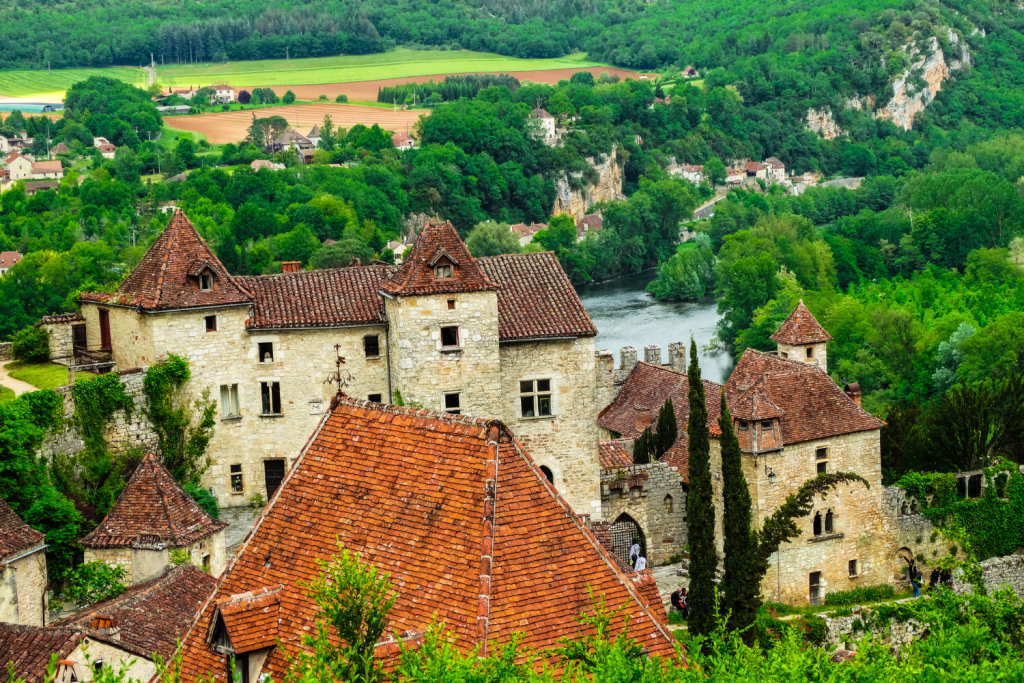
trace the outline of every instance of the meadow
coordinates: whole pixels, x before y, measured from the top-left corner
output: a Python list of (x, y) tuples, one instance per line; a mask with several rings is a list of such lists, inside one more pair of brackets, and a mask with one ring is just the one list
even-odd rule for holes
[(325, 84), (465, 73), (494, 73), (516, 71), (537, 71), (602, 66), (586, 59), (585, 53), (576, 53), (562, 58), (544, 59), (522, 59), (472, 51), (419, 51), (399, 48), (387, 53), (352, 56), (235, 62), (225, 64), (157, 66), (157, 82), (165, 86), (182, 86), (224, 84), (240, 87), (249, 86), (283, 86), (307, 84)]
[(0, 70), (0, 96), (4, 96), (49, 101), (60, 101), (69, 87), (75, 83), (97, 75), (115, 78), (140, 87), (146, 87), (146, 73), (143, 69), (124, 67), (106, 68), (63, 69), (50, 71), (42, 70)]

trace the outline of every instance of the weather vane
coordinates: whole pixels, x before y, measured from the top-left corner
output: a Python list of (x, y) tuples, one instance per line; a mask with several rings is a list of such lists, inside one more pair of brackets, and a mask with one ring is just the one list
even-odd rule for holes
[(336, 352), (336, 370), (330, 374), (324, 383), (327, 384), (337, 384), (336, 398), (346, 396), (345, 391), (353, 377), (347, 369), (343, 370), (342, 366), (346, 363), (345, 357), (340, 354), (341, 345), (337, 343), (334, 347)]

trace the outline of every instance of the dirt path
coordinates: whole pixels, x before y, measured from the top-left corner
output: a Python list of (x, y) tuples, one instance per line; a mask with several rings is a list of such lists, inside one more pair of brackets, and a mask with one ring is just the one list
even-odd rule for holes
[(14, 361), (0, 361), (0, 386), (8, 388), (14, 391), (15, 395), (19, 396), (25, 393), (30, 392), (38, 391), (38, 388), (23, 381), (10, 377), (6, 365)]

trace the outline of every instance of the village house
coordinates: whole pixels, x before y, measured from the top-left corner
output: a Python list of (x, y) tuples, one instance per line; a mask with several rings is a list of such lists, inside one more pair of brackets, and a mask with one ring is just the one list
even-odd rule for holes
[(525, 246), (531, 242), (536, 234), (542, 230), (547, 228), (547, 224), (541, 223), (537, 223), (530, 225), (523, 223), (510, 225), (510, 231), (517, 235), (520, 246)]
[[(804, 533), (771, 557), (771, 567), (761, 586), (767, 599), (794, 604), (819, 604), (828, 592), (891, 582), (900, 568), (893, 541), (896, 525), (883, 502), (879, 438), (882, 422), (860, 408), (859, 386), (838, 387), (827, 374), (826, 342), (831, 339), (801, 302), (773, 336), (779, 350), (770, 354), (747, 348), (724, 386), (704, 379), (711, 437), (711, 467), (716, 513), (716, 537), (720, 553), (723, 547), (720, 429), (717, 424), (721, 394), (724, 390), (743, 453), (743, 470), (752, 496), (754, 525), (759, 528), (797, 486), (822, 472), (853, 471), (870, 482), (870, 489), (856, 482), (815, 500), (811, 515), (798, 521)], [(598, 418), (606, 438), (619, 441), (602, 444), (602, 505), (614, 535), (640, 535), (655, 561), (685, 546), (685, 527), (672, 516), (677, 503), (666, 480), (674, 469), (683, 507), (689, 479), (685, 426), (688, 413), (685, 345), (670, 345), (668, 364), (663, 366), (657, 346), (645, 347), (645, 362), (637, 362), (635, 349), (625, 348), (621, 368), (615, 371), (611, 354), (602, 355), (597, 364), (604, 379), (598, 394), (614, 398)], [(668, 397), (673, 400), (681, 438), (658, 463), (632, 467), (626, 459), (634, 441)]]
[(282, 170), (285, 168), (284, 164), (275, 163), (269, 160), (261, 159), (251, 162), (250, 166), (254, 171), (258, 171), (262, 168), (266, 168), (272, 170)]
[(116, 146), (112, 144), (108, 143), (97, 145), (97, 149), (100, 151), (101, 155), (104, 159), (114, 159), (116, 155)]
[(32, 197), (38, 192), (46, 190), (56, 191), (59, 187), (59, 182), (55, 180), (48, 181), (23, 181), (25, 196)]
[(6, 159), (6, 163), (10, 181), (27, 180), (61, 179), (64, 175), (62, 166), (60, 161), (34, 161), (29, 157), (15, 153)]
[(126, 582), (131, 585), (144, 583), (162, 575), (172, 566), (170, 552), (176, 550), (186, 552), (190, 562), (217, 577), (223, 572), (226, 562), (224, 532), (228, 524), (213, 519), (189, 496), (152, 454), (148, 454), (133, 474), (112, 509), (98, 526), (80, 542), (85, 549), (85, 562), (98, 561), (125, 568)]
[(11, 151), (11, 146), (10, 139), (5, 136), (0, 135), (0, 153), (6, 154)]
[[(435, 619), (452, 632), (463, 652), (480, 645), (480, 655), (493, 654), (520, 631), (522, 650), (542, 653), (557, 645), (560, 637), (573, 638), (593, 631), (575, 619), (579, 612), (590, 609), (589, 590), (620, 610), (629, 621), (629, 633), (650, 656), (672, 656), (674, 643), (651, 571), (625, 572), (547, 478), (515, 434), (499, 422), (456, 414), (385, 405), (337, 395), (310, 438), (183, 642), (181, 680), (194, 681), (209, 675), (218, 683), (227, 680), (229, 656), (249, 681), (285, 678), (289, 664), (286, 653), (307, 650), (301, 639), (315, 628), (318, 608), (302, 584), (315, 580), (321, 570), (315, 560), (339, 554), (339, 546), (394, 578), (397, 598), (387, 617), (385, 636), (376, 644), (375, 658), (386, 669), (395, 664), (402, 645), (417, 646)], [(622, 620), (613, 620), (609, 637), (621, 632)]]
[(4, 251), (0, 253), (0, 275), (4, 274), (20, 261), (23, 257), (19, 252), (13, 251)]
[(676, 164), (674, 163), (665, 168), (666, 172), (671, 176), (676, 177), (681, 177), (686, 180), (695, 184), (699, 184), (703, 179), (703, 170), (700, 165), (692, 164)]
[(306, 137), (310, 142), (314, 148), (318, 147), (321, 135), (320, 126), (315, 124)]
[(781, 182), (785, 180), (786, 176), (786, 167), (777, 157), (769, 157), (763, 162), (767, 168), (767, 175), (768, 179), (774, 182)]
[(229, 103), (235, 100), (235, 91), (233, 87), (228, 85), (215, 85), (210, 86), (215, 92), (215, 101), (222, 104)]
[(530, 116), (539, 123), (542, 138), (545, 144), (551, 146), (555, 145), (557, 140), (556, 131), (556, 121), (554, 117), (545, 110), (540, 108), (532, 110)]
[(738, 184), (742, 183), (747, 176), (745, 168), (740, 166), (738, 167), (727, 167), (726, 172), (726, 184), (738, 185)]
[(768, 177), (768, 168), (765, 164), (748, 160), (743, 163), (743, 168), (748, 178), (767, 179)]
[(603, 223), (602, 217), (600, 213), (594, 213), (582, 216), (577, 222), (577, 242), (582, 241), (585, 237), (586, 233), (590, 231), (600, 231)]
[(415, 140), (407, 132), (400, 131), (393, 133), (392, 138), (394, 146), (398, 150), (402, 151), (415, 148)]
[(129, 680), (148, 681), (157, 673), (156, 655), (167, 662), (173, 659), (178, 641), (184, 636), (199, 610), (215, 588), (217, 581), (198, 567), (185, 563), (144, 584), (130, 587), (119, 595), (98, 603), (46, 627), (0, 624), (0, 661), (13, 664), (15, 676), (29, 683), (45, 683), (47, 670), (53, 654), (57, 654), (59, 663), (56, 681), (63, 683), (85, 683), (93, 680), (102, 669), (124, 669)]
[(680, 72), (681, 76), (685, 78), (694, 78), (699, 76), (698, 71), (691, 65), (689, 65)]
[(104, 137), (94, 137), (92, 145), (94, 147), (100, 147), (101, 145), (110, 144), (109, 140)]
[(70, 150), (64, 142), (59, 142), (52, 150), (53, 154), (66, 154), (70, 152)]
[(19, 518), (6, 502), (0, 499), (0, 622), (32, 626), (45, 626), (48, 608), (47, 599), (46, 543), (44, 534), (32, 528)]
[(428, 223), (401, 267), (380, 265), (243, 277), (229, 275), (180, 209), (137, 267), (114, 293), (85, 293), (80, 300), (89, 349), (105, 349), (118, 370), (149, 366), (174, 352), (189, 360), (192, 374), (186, 396), (197, 399), (206, 389), (218, 403), (219, 423), (208, 450), (214, 461), (203, 481), (225, 507), (243, 505), (255, 494), (269, 499), (322, 415), (334, 391), (324, 382), (342, 355), (349, 394), (382, 403), (404, 403), (457, 414), (499, 418), (515, 432), (574, 510), (601, 519), (593, 339), (597, 332), (557, 259), (549, 252), (473, 259), (450, 223)]

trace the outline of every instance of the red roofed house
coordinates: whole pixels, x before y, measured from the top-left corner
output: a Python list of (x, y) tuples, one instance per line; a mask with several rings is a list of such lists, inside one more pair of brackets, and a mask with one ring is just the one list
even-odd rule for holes
[[(719, 440), (720, 395), (724, 390), (743, 453), (743, 468), (751, 493), (756, 528), (801, 484), (821, 472), (852, 471), (870, 481), (871, 489), (860, 485), (843, 486), (833, 494), (815, 500), (812, 514), (798, 522), (805, 532), (777, 555), (761, 589), (766, 599), (796, 604), (819, 604), (826, 592), (891, 582), (903, 563), (894, 555), (902, 543), (894, 543), (896, 530), (881, 497), (880, 430), (884, 423), (861, 408), (859, 386), (839, 387), (827, 374), (825, 343), (832, 338), (816, 321), (802, 301), (772, 337), (779, 349), (773, 354), (747, 349), (724, 385), (704, 380), (712, 444), (711, 465), (716, 506), (716, 537), (722, 550), (721, 454)], [(658, 346), (645, 347), (645, 362), (637, 362), (634, 348), (623, 348), (622, 369), (614, 370), (612, 355), (605, 353), (597, 362), (605, 380), (598, 393), (611, 401), (598, 417), (608, 441), (601, 444), (604, 519), (612, 522), (612, 533), (640, 535), (654, 563), (682, 549), (686, 544), (685, 523), (673, 516), (680, 506), (684, 509), (689, 467), (685, 427), (689, 412), (685, 346), (677, 342), (669, 346), (669, 364), (662, 365)], [(628, 465), (625, 460), (635, 440), (668, 398), (673, 400), (680, 437), (658, 463), (644, 465)], [(676, 472), (674, 488), (667, 481), (668, 471)]]
[[(484, 419), (398, 407), (339, 397), (295, 462), (275, 496), (232, 561), (182, 645), (182, 681), (194, 681), (210, 673), (217, 683), (227, 680), (228, 656), (248, 672), (247, 680), (284, 679), (289, 665), (287, 654), (304, 649), (300, 639), (315, 629), (317, 606), (301, 586), (320, 575), (316, 560), (337, 554), (340, 545), (391, 577), (396, 599), (375, 654), (386, 670), (398, 660), (397, 632), (407, 646), (416, 647), (435, 618), (453, 632), (463, 652), (479, 645), (492, 653), (523, 631), (522, 649), (541, 652), (558, 644), (559, 637), (573, 638), (591, 630), (574, 619), (589, 607), (588, 588), (628, 616), (630, 633), (653, 656), (673, 655), (673, 642), (651, 572), (624, 573), (546, 477), (518, 439), (504, 425)], [(474, 278), (478, 287), (489, 287), (486, 278)], [(424, 286), (413, 274), (407, 285)], [(621, 628), (621, 620), (614, 620), (613, 635)]]
[(0, 622), (36, 626), (45, 624), (47, 608), (46, 590), (47, 584), (45, 549), (45, 535), (26, 524), (9, 506), (4, 500), (0, 499)]
[(530, 243), (536, 234), (542, 230), (547, 228), (547, 224), (541, 223), (536, 223), (531, 225), (521, 224), (510, 225), (510, 231), (516, 234), (519, 239), (520, 246), (524, 246)]
[(785, 166), (777, 157), (768, 157), (764, 163), (767, 168), (767, 175), (768, 179), (777, 182), (781, 182), (786, 179)]
[(24, 257), (19, 252), (11, 251), (4, 251), (0, 253), (0, 275), (2, 275), (12, 268)]
[(415, 140), (406, 132), (402, 131), (394, 132), (392, 136), (394, 147), (399, 150), (404, 150), (413, 149), (415, 146)]
[(244, 506), (254, 494), (270, 497), (323, 415), (334, 389), (323, 381), (336, 369), (337, 355), (344, 356), (349, 394), (381, 403), (418, 403), (429, 409), (498, 418), (511, 427), (576, 511), (600, 519), (597, 405), (594, 346), (595, 327), (554, 255), (546, 252), (473, 259), (450, 223), (428, 223), (401, 266), (377, 265), (243, 277), (230, 275), (179, 209), (137, 267), (114, 293), (86, 293), (80, 298), (89, 349), (109, 349), (118, 370), (149, 366), (172, 352), (188, 358), (193, 373), (185, 391), (194, 398), (206, 389), (217, 402), (220, 422), (208, 449), (214, 463), (202, 480), (224, 506)]
[(743, 169), (745, 172), (747, 177), (756, 178), (767, 179), (768, 175), (768, 168), (765, 164), (747, 160), (743, 165)]
[(227, 524), (213, 519), (185, 492), (153, 454), (148, 454), (135, 471), (111, 510), (97, 527), (81, 541), (85, 551), (85, 562), (99, 561), (126, 568), (126, 581), (132, 585), (146, 582), (165, 573), (171, 565), (170, 550), (185, 550), (192, 563), (207, 570), (214, 576), (219, 576), (226, 564), (224, 534)]

